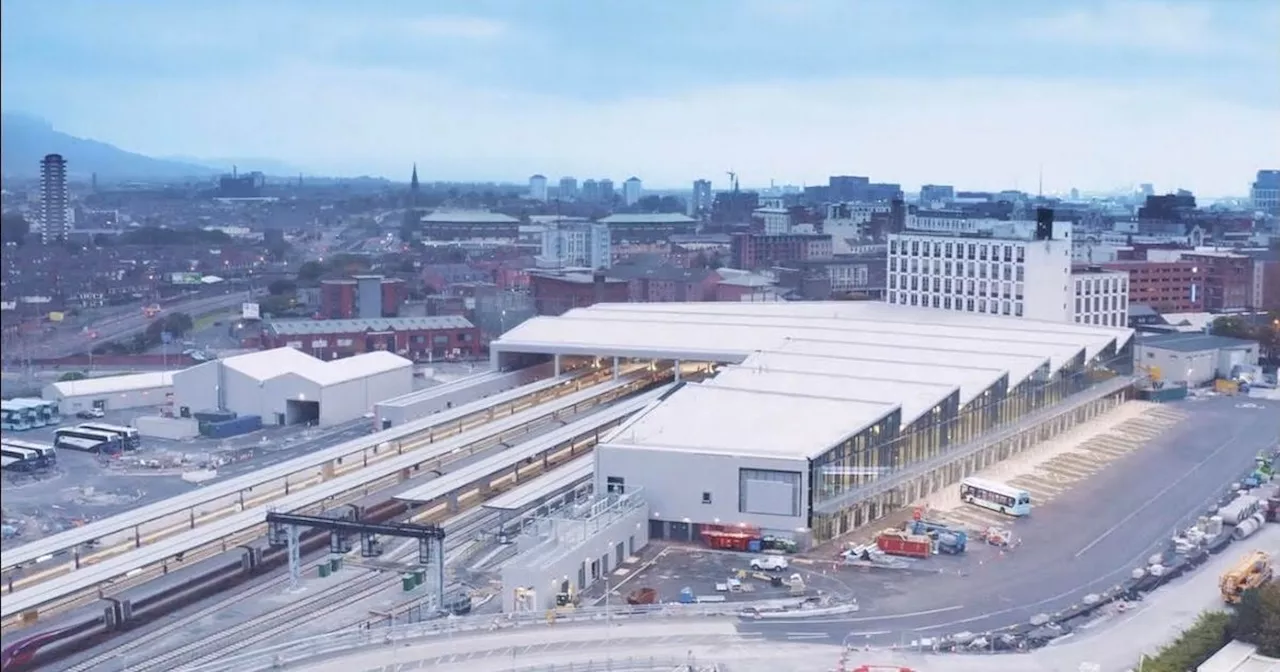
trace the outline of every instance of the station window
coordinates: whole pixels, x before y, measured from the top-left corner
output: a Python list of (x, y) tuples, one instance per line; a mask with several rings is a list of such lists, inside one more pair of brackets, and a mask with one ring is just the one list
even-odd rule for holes
[(711, 492), (702, 492), (702, 504), (712, 504), (712, 496)]
[(623, 477), (609, 476), (606, 480), (606, 489), (608, 494), (625, 494), (625, 480)]

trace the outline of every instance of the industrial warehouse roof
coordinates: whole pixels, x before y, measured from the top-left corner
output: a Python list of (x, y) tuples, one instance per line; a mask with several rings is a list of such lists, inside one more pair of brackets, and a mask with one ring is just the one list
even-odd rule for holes
[(426, 223), (475, 223), (479, 224), (488, 223), (519, 223), (518, 219), (504, 214), (484, 211), (466, 210), (437, 210), (422, 217), (421, 222)]
[(685, 224), (691, 224), (697, 221), (685, 215), (677, 213), (655, 213), (651, 214), (616, 214), (607, 216), (597, 220), (601, 223), (613, 225), (642, 224), (670, 224), (674, 223)]
[[(813, 444), (813, 436), (853, 435), (886, 414), (879, 407), (901, 408), (902, 422), (910, 423), (958, 391), (961, 404), (969, 403), (1007, 375), (1010, 388), (1038, 373), (1055, 371), (1081, 355), (1089, 359), (1111, 345), (1122, 346), (1133, 337), (1131, 329), (1038, 321), (891, 305), (875, 302), (604, 304), (525, 322), (491, 345), (492, 350), (733, 362), (713, 380), (679, 390), (635, 424), (646, 430), (623, 442), (644, 442), (657, 448), (712, 450), (733, 451), (731, 447), (754, 443), (769, 430), (756, 427), (755, 418), (774, 417), (783, 404), (790, 410), (777, 421), (786, 428), (806, 427), (804, 436), (778, 437), (771, 454), (792, 457), (830, 448)], [(699, 407), (703, 400), (714, 407), (719, 389), (755, 392), (734, 396), (735, 408), (721, 417)], [(844, 410), (831, 417), (831, 403), (864, 404), (860, 411)], [(793, 403), (780, 404), (781, 396), (794, 399)]]
[(283, 320), (269, 321), (264, 327), (278, 335), (315, 335), (375, 332), (439, 330), (473, 328), (472, 323), (464, 317), (450, 315), (448, 316), (321, 320)]
[(222, 365), (261, 382), (288, 374), (296, 374), (319, 385), (332, 385), (403, 368), (412, 369), (413, 363), (409, 360), (386, 351), (374, 351), (336, 360), (324, 361), (293, 348), (283, 347), (241, 355), (219, 360)]
[(173, 372), (154, 372), (93, 378), (71, 381), (56, 382), (46, 386), (44, 396), (48, 397), (52, 391), (59, 398), (83, 396), (101, 396), (173, 386)]
[(897, 405), (890, 403), (863, 402), (814, 394), (778, 393), (707, 383), (686, 385), (629, 425), (610, 441), (611, 445), (641, 445), (645, 448), (758, 457), (814, 458), (893, 412)]

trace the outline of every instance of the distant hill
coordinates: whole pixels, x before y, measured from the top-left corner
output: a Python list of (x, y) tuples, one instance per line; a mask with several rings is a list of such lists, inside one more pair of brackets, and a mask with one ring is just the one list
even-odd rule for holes
[(242, 173), (256, 171), (272, 177), (296, 178), (299, 174), (311, 176), (311, 171), (288, 163), (272, 159), (256, 157), (234, 157), (206, 158), (183, 156), (165, 156), (164, 160), (204, 166), (208, 166), (221, 172), (230, 173), (235, 169)]
[(86, 177), (95, 173), (102, 179), (170, 180), (195, 177), (203, 178), (220, 173), (219, 169), (195, 163), (158, 159), (127, 151), (100, 141), (76, 137), (55, 130), (49, 122), (29, 115), (5, 112), (0, 118), (0, 170), (5, 176), (20, 177), (38, 177), (40, 162), (45, 155), (51, 153), (61, 154), (68, 162), (68, 173), (78, 177)]

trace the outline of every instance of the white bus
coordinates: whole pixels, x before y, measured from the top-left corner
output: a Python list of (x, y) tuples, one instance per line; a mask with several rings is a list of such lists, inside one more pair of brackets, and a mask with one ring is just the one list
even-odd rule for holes
[(34, 451), (22, 448), (15, 447), (5, 444), (0, 444), (0, 463), (5, 469), (24, 470), (35, 468), (38, 464), (40, 458), (38, 453)]
[(999, 512), (1005, 515), (1020, 517), (1028, 515), (1032, 510), (1031, 496), (1028, 491), (999, 482), (975, 477), (964, 478), (960, 485), (960, 495), (964, 502)]
[(89, 430), (108, 433), (119, 437), (122, 443), (123, 448), (127, 450), (135, 450), (140, 447), (141, 439), (139, 430), (133, 427), (114, 425), (102, 423), (82, 423), (78, 427)]
[(122, 450), (122, 438), (115, 434), (78, 427), (60, 428), (55, 431), (55, 446), (61, 448), (68, 448), (90, 452), (102, 452), (113, 453)]
[(6, 448), (14, 448), (27, 450), (35, 453), (42, 466), (46, 466), (51, 465), (56, 462), (56, 451), (53, 445), (9, 438), (0, 439), (0, 445)]

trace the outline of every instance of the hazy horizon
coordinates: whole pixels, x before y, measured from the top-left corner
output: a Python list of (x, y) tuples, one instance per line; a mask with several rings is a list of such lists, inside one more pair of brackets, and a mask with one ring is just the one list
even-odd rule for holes
[(728, 169), (738, 172), (744, 185), (825, 184), (828, 175), (857, 174), (915, 189), (921, 183), (949, 183), (964, 189), (1035, 188), (1042, 169), (1045, 192), (1106, 191), (1148, 181), (1164, 192), (1183, 187), (1208, 196), (1243, 195), (1257, 170), (1280, 166), (1280, 4), (1258, 0), (1081, 1), (1069, 3), (804, 0), (684, 0), (679, 3), (557, 3), (534, 0), (382, 1), (371, 7), (327, 0), (118, 2), (0, 0), (0, 94), (6, 110), (39, 115), (61, 131), (152, 156), (213, 157), (259, 156), (319, 175), (373, 175), (404, 182), (414, 161), (423, 180), (523, 183), (533, 173), (621, 181), (634, 174), (656, 189), (682, 189), (699, 177), (723, 189)]

